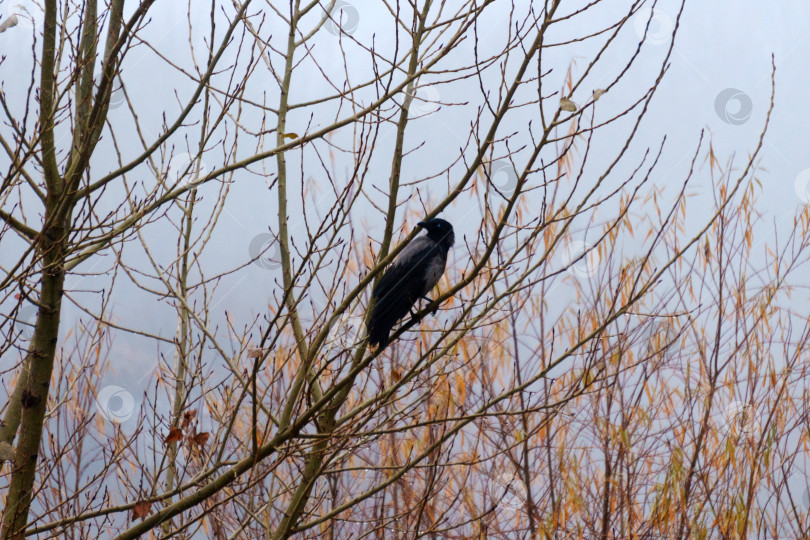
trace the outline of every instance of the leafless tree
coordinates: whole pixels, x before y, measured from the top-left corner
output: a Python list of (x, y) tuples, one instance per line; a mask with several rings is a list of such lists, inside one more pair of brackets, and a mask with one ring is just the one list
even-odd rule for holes
[[(804, 376), (800, 353), (809, 329), (778, 301), (790, 292), (788, 276), (803, 264), (808, 244), (808, 214), (797, 217), (792, 237), (768, 243), (765, 265), (751, 270), (750, 254), (766, 240), (754, 239), (757, 158), (771, 110), (747, 158), (722, 163), (699, 133), (677, 187), (662, 190), (654, 183), (665, 141), (638, 141), (637, 133), (668, 67), (683, 11), (663, 13), (639, 0), (605, 10), (601, 0), (574, 5), (486, 0), (350, 3), (346, 1), (212, 2), (208, 5), (44, 0), (41, 16), (34, 7), (0, 22), (3, 35), (29, 33), (30, 56), (0, 63), (4, 176), (0, 196), (4, 380), (8, 389), (0, 431), (4, 489), (3, 538), (42, 537), (191, 538), (388, 537), (699, 537), (716, 528), (726, 538), (779, 528), (804, 531), (806, 513), (785, 479), (801, 462), (791, 444), (807, 431), (788, 415), (805, 408), (790, 386)], [(459, 240), (433, 300), (400, 326), (383, 352), (366, 346), (365, 326), (373, 285), (415, 233), (414, 222), (441, 214), (455, 224)], [(105, 386), (100, 382), (128, 340), (156, 362), (148, 388)], [(711, 179), (712, 209), (687, 222), (688, 190), (694, 178)], [(232, 217), (248, 214), (262, 226), (249, 232), (248, 256), (235, 257)], [(177, 323), (170, 331), (127, 309), (131, 305), (170, 308)], [(643, 58), (648, 80), (629, 95), (626, 83)], [(246, 288), (258, 311), (242, 310), (235, 296)], [(589, 48), (585, 65), (570, 60), (583, 44)], [(665, 17), (672, 26), (656, 36), (655, 17)]]

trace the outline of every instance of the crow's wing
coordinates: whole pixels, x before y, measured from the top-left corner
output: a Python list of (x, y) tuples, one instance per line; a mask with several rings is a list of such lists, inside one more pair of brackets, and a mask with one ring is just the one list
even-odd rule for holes
[(385, 345), (390, 331), (396, 322), (407, 314), (418, 299), (432, 289), (438, 281), (444, 269), (446, 256), (434, 241), (425, 236), (419, 236), (404, 248), (383, 275), (373, 292), (376, 303), (368, 325), (370, 342), (375, 346)]
[[(436, 243), (425, 236), (420, 236), (415, 239), (404, 248), (385, 272), (374, 290), (373, 294), (376, 299), (384, 298), (386, 294), (408, 285), (416, 292), (422, 291), (427, 268), (430, 266), (436, 251)], [(417, 297), (422, 295), (418, 293)]]
[(424, 278), (423, 285), (423, 289), (420, 296), (427, 295), (438, 283), (444, 272), (446, 264), (447, 252), (437, 245), (432, 254), (427, 259), (426, 265), (423, 274)]

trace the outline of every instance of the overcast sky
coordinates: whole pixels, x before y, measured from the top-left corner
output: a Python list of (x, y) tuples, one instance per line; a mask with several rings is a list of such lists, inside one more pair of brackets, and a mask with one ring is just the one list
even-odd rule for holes
[[(769, 2), (730, 0), (687, 3), (669, 70), (656, 95), (634, 145), (637, 156), (648, 146), (656, 148), (665, 135), (668, 141), (657, 174), (651, 179), (659, 186), (680, 185), (702, 130), (706, 130), (722, 162), (736, 151), (738, 164), (754, 149), (765, 118), (771, 91), (771, 54), (776, 62), (776, 106), (762, 152), (758, 176), (763, 185), (758, 208), (764, 215), (761, 240), (771, 240), (771, 227), (788, 227), (803, 202), (810, 166), (806, 128), (810, 115), (807, 104), (810, 4), (800, 0)], [(474, 102), (473, 87), (462, 85), (425, 90), (427, 98), (453, 104), (471, 100), (470, 106), (422, 107), (427, 116), (418, 120), (418, 130), (407, 143), (430, 142), (404, 161), (403, 181), (421, 178), (447, 166), (447, 155), (456, 152), (466, 138)], [(250, 242), (275, 222), (275, 195), (258, 175), (239, 174), (235, 182), (208, 260), (212, 274), (225, 261), (248, 261)], [(122, 74), (131, 98), (154, 115), (141, 118), (158, 133), (162, 110), (173, 110), (175, 90), (181, 95), (191, 84), (144, 49), (131, 52)], [(667, 37), (677, 14), (676, 2), (660, 2), (654, 13), (649, 46), (625, 82), (599, 100), (600, 114), (620, 109), (647, 87), (667, 47)], [(264, 312), (277, 274), (254, 265), (234, 279), (222, 283), (212, 309), (219, 324), (223, 323), (225, 309), (241, 324)], [(124, 386), (136, 397), (151, 380), (159, 351), (154, 343), (122, 333), (115, 338), (112, 355), (115, 365), (105, 381)], [(172, 309), (122, 283), (114, 305), (116, 320), (171, 338), (176, 328)], [(188, 59), (187, 41), (183, 33), (185, 3), (158, 2), (149, 32), (163, 53), (181, 59)], [(11, 96), (17, 95), (15, 73), (30, 73), (30, 37), (23, 23), (0, 34), (0, 49), (7, 58), (0, 71), (4, 88)], [(392, 37), (380, 26), (386, 15), (383, 7), (357, 0), (350, 3), (357, 15), (354, 37), (382, 48), (392, 45)], [(548, 60), (554, 69), (548, 85), (558, 89), (571, 60), (584, 67), (596, 49), (590, 43), (548, 51)], [(646, 14), (621, 39), (622, 48), (611, 52), (602, 64), (605, 76), (613, 73), (634, 49)], [(316, 71), (303, 68), (295, 76), (294, 86), (297, 102), (324, 94)], [(602, 22), (598, 17), (624, 7), (624, 2), (608, 1), (592, 18), (560, 29), (571, 34), (554, 36), (560, 40), (591, 24), (595, 30)], [(322, 56), (332, 50), (336, 61), (326, 65), (338, 79), (343, 69), (335, 36), (325, 32), (318, 36)], [(478, 226), (462, 208), (450, 208), (445, 216), (456, 224), (460, 236)], [(382, 186), (388, 177), (392, 139), (380, 139), (383, 152), (374, 164)], [(172, 256), (175, 243), (160, 240), (166, 231), (153, 225), (144, 234), (155, 243), (157, 255)], [(611, 134), (624, 135), (628, 124), (620, 123), (601, 135), (604, 146), (594, 154), (595, 163), (610, 156)], [(499, 42), (508, 13), (504, 10), (502, 22), (493, 17), (491, 32), (482, 34), (482, 44)], [(378, 235), (384, 225), (375, 213), (355, 216)], [(70, 281), (73, 288), (103, 287), (103, 277)], [(573, 100), (584, 102), (598, 86), (598, 71), (590, 85), (583, 87)], [(705, 173), (691, 191), (709, 201)], [(69, 328), (81, 312), (67, 305), (64, 328)], [(306, 125), (309, 112), (291, 115), (291, 125)], [(0, 2), (0, 13), (7, 14), (22, 2)], [(352, 63), (358, 74), (369, 71), (364, 58)], [(104, 155), (93, 166), (104, 170)], [(208, 9), (195, 14), (204, 21), (208, 16)], [(701, 204), (694, 204), (689, 210), (700, 214)], [(249, 90), (260, 96), (263, 90), (260, 85)], [(268, 173), (272, 175), (275, 165), (267, 159)], [(111, 111), (112, 122), (124, 110)], [(87, 271), (94, 267), (92, 261), (80, 269)], [(272, 84), (267, 80), (267, 90), (272, 97)], [(209, 169), (223, 163), (205, 163)], [(316, 180), (318, 167), (311, 166)], [(3, 155), (0, 165), (8, 167)], [(529, 3), (517, 3), (524, 10)]]

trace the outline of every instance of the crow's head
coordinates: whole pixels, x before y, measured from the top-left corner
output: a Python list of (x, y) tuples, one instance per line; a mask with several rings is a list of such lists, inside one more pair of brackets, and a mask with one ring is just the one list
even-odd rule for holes
[(452, 225), (445, 220), (438, 218), (428, 220), (417, 223), (417, 226), (423, 228), (428, 232), (427, 236), (433, 240), (442, 244), (447, 248), (451, 247), (454, 242), (454, 234)]

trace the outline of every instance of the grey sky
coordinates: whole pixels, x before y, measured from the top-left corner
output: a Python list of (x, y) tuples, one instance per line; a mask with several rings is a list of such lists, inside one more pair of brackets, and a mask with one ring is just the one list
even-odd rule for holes
[[(687, 4), (669, 70), (653, 101), (624, 170), (649, 146), (655, 149), (665, 134), (668, 141), (654, 182), (661, 186), (680, 184), (703, 128), (722, 163), (734, 151), (743, 159), (754, 148), (770, 98), (771, 53), (776, 60), (776, 106), (761, 157), (763, 187), (759, 208), (768, 227), (774, 219), (781, 227), (789, 226), (802, 201), (794, 190), (794, 180), (810, 166), (805, 133), (810, 110), (806, 105), (810, 51), (806, 27), (810, 6), (797, 0), (773, 3), (732, 1)], [(420, 104), (424, 117), (417, 120), (405, 143), (410, 148), (423, 145), (404, 160), (403, 182), (430, 176), (444, 168), (463, 145), (476, 107), (481, 104), (477, 81), (471, 80), (429, 88), (419, 95), (446, 105)], [(268, 160), (234, 176), (229, 201), (203, 260), (208, 276), (248, 260), (251, 240), (272, 228), (276, 218), (275, 193), (268, 190), (262, 173), (273, 176), (276, 163)], [(193, 84), (143, 46), (130, 52), (121, 77), (147, 128), (158, 134), (165, 113), (170, 119)], [(238, 329), (258, 314), (265, 313), (279, 272), (254, 265), (218, 284), (212, 309), (213, 325), (225, 336), (225, 309)], [(660, 2), (651, 29), (650, 46), (620, 85), (599, 100), (597, 118), (620, 109), (646, 89), (667, 46), (660, 37), (675, 22), (676, 2)], [(171, 356), (171, 348), (118, 332), (115, 337), (109, 381), (122, 382), (136, 395), (149, 381), (160, 352)], [(168, 304), (139, 293), (121, 277), (113, 305), (114, 321), (172, 338), (175, 326), (174, 312)], [(148, 32), (159, 51), (172, 61), (188, 66), (189, 58), (184, 4), (159, 3)], [(0, 34), (0, 47), (7, 58), (1, 70), (6, 92), (15, 97), (14, 74), (30, 71), (30, 37), (25, 23)], [(395, 45), (384, 8), (369, 2), (351, 2), (358, 15), (354, 37), (383, 51)], [(619, 44), (573, 97), (583, 104), (597, 88), (621, 67), (635, 47), (638, 36), (631, 27), (621, 34)], [(547, 50), (546, 59), (553, 72), (544, 83), (550, 92), (560, 88), (569, 62), (576, 61), (575, 76), (591, 59), (595, 46), (586, 43)], [(337, 36), (323, 31), (315, 43), (322, 70), (339, 82), (345, 73)], [(325, 93), (320, 73), (306, 62), (295, 74), (293, 86), (296, 102), (316, 98)], [(174, 229), (158, 222), (143, 230), (154, 256), (168, 262), (176, 251)], [(326, 125), (338, 111), (325, 107), (290, 114), (290, 132)], [(379, 188), (385, 185), (390, 166), (391, 130), (382, 132), (371, 175)], [(611, 156), (628, 124), (621, 121), (598, 136), (593, 168)], [(251, 79), (247, 96), (275, 107), (277, 100), (276, 88), (266, 73)], [(476, 209), (453, 207), (444, 216), (456, 223), (458, 239), (476, 229)], [(481, 29), (482, 50), (503, 40), (508, 13), (504, 3), (500, 20), (493, 15), (490, 28)], [(323, 184), (324, 173), (311, 150), (303, 152), (305, 179), (314, 189)], [(368, 206), (354, 216), (377, 238), (382, 230), (381, 216)], [(367, 54), (356, 52), (349, 65), (350, 76), (358, 81), (371, 75)], [(560, 27), (558, 39), (568, 39), (584, 29), (600, 27), (602, 20), (579, 20)], [(74, 289), (101, 289), (109, 285), (109, 275), (69, 280)], [(700, 214), (700, 196), (708, 197), (705, 173), (697, 176), (691, 192), (700, 195), (689, 210)], [(112, 154), (101, 152), (93, 167), (100, 174), (113, 167)], [(624, 2), (608, 2), (597, 14), (615, 19)], [(203, 186), (200, 210), (209, 209), (217, 185)], [(196, 62), (203, 61), (205, 30), (194, 34)], [(129, 262), (145, 261), (141, 248), (133, 242), (124, 255)], [(739, 89), (737, 96), (718, 111), (717, 96), (729, 89)], [(110, 261), (103, 259), (82, 264), (81, 271), (106, 270)], [(205, 155), (207, 169), (222, 166), (223, 158), (215, 150)], [(350, 146), (352, 133), (344, 129), (334, 136), (334, 144)], [(69, 328), (81, 312), (68, 305), (63, 328)], [(349, 163), (338, 153), (335, 170), (338, 176), (349, 170)], [(293, 214), (292, 237), (301, 239), (300, 214)], [(125, 155), (133, 156), (138, 150), (134, 140), (122, 141)], [(284, 33), (269, 22), (265, 27), (278, 43)], [(111, 112), (111, 120), (127, 121), (124, 107)], [(150, 171), (142, 167), (136, 181), (151, 182)], [(98, 294), (76, 293), (97, 307)], [(521, 117), (508, 119), (517, 130), (527, 128)], [(207, 29), (208, 9), (194, 13)], [(238, 157), (250, 155), (257, 149), (241, 145)], [(298, 168), (303, 155), (291, 151), (289, 158)], [(434, 180), (436, 200), (446, 182)], [(0, 10), (7, 13), (14, 4), (5, 1)], [(259, 129), (260, 116), (246, 121)], [(471, 54), (471, 48), (462, 46), (457, 55)], [(518, 9), (525, 11), (530, 3), (518, 1)], [(119, 188), (112, 187), (109, 196), (114, 201)], [(230, 15), (234, 10), (228, 1), (223, 8)], [(187, 151), (176, 142), (175, 154)], [(771, 238), (766, 226), (762, 238)], [(417, 200), (409, 208), (419, 209)]]

